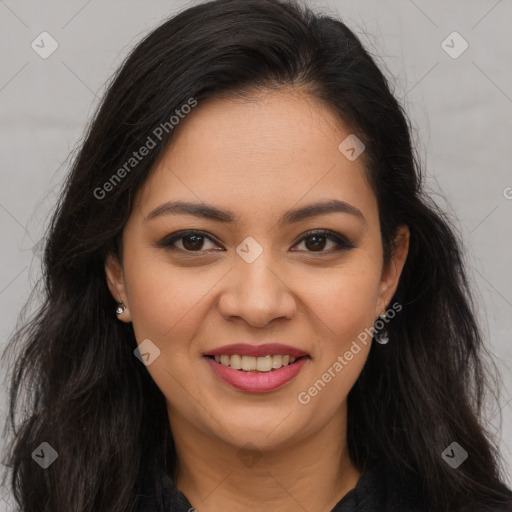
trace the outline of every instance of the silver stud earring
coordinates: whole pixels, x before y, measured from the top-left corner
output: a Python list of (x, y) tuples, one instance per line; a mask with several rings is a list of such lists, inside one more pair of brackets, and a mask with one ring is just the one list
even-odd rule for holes
[[(386, 318), (386, 309), (379, 316), (379, 320), (376, 321), (375, 326), (376, 330), (374, 336), (375, 341), (380, 344), (387, 344), (389, 341), (389, 334), (385, 326), (384, 321)], [(380, 326), (377, 325), (380, 324)]]
[(126, 307), (122, 301), (117, 303), (116, 314), (119, 315), (123, 313), (126, 308)]

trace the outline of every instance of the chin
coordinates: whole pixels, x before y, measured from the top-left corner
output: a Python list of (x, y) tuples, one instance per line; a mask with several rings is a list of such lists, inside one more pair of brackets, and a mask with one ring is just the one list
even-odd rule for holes
[[(270, 422), (263, 420), (234, 425), (222, 422), (226, 427), (221, 431), (217, 433), (218, 437), (227, 443), (242, 448), (251, 445), (262, 451), (270, 451), (280, 449), (299, 441), (303, 434), (303, 428), (294, 428), (292, 432), (284, 427), (286, 415), (282, 418), (276, 418), (276, 421)], [(298, 427), (296, 420), (292, 423), (294, 427)]]

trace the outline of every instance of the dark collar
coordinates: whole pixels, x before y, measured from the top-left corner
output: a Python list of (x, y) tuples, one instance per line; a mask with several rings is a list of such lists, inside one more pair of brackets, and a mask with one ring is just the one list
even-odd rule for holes
[[(368, 462), (363, 470), (355, 488), (350, 491), (337, 503), (331, 512), (426, 512), (428, 509), (425, 498), (418, 480), (413, 474), (403, 470), (394, 470), (381, 459)], [(169, 474), (165, 473), (163, 477), (163, 486), (164, 508), (160, 508), (150, 496), (142, 496), (137, 512), (189, 512), (194, 510), (186, 496), (176, 488)]]
[(331, 512), (425, 512), (429, 510), (426, 497), (418, 478), (410, 472), (402, 469), (394, 469), (382, 459), (368, 461), (354, 489), (350, 490), (337, 504)]

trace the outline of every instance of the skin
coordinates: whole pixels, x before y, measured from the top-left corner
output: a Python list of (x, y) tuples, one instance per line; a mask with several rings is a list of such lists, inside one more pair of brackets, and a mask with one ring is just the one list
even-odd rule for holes
[[(347, 396), (365, 364), (371, 340), (323, 389), (306, 404), (299, 403), (298, 394), (308, 390), (366, 328), (370, 328), (392, 299), (407, 255), (409, 240), (407, 225), (397, 231), (396, 248), (390, 265), (384, 266), (376, 197), (366, 180), (363, 156), (350, 162), (337, 148), (351, 132), (318, 101), (297, 90), (276, 92), (253, 92), (248, 98), (218, 97), (200, 104), (177, 126), (171, 143), (136, 196), (135, 205), (123, 233), (123, 263), (109, 255), (105, 265), (107, 281), (113, 297), (127, 305), (119, 320), (132, 323), (138, 343), (149, 338), (161, 352), (147, 369), (167, 399), (169, 420), (179, 459), (175, 483), (199, 512), (242, 511), (288, 511), (328, 512), (356, 484), (361, 474), (348, 457), (346, 442)], [(298, 375), (281, 389), (266, 393), (249, 393), (232, 388), (213, 373), (201, 354), (230, 343), (247, 342), (257, 345), (271, 340), (304, 349), (311, 357)], [(182, 214), (167, 214), (144, 220), (152, 210), (170, 200), (208, 203), (239, 216), (232, 225)], [(329, 199), (340, 199), (360, 209), (366, 221), (347, 213), (330, 213), (279, 226), (278, 220), (286, 210)], [(175, 250), (155, 246), (166, 235), (188, 229), (200, 230), (213, 238), (202, 243), (186, 238), (175, 241)], [(337, 251), (335, 240), (303, 238), (308, 231), (326, 229), (347, 238), (356, 247)], [(252, 264), (241, 258), (235, 250), (250, 235), (264, 249)], [(240, 456), (250, 451), (256, 457), (249, 462)]]

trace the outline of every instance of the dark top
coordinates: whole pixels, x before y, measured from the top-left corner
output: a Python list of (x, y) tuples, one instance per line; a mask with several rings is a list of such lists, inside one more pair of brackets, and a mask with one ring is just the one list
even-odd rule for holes
[[(428, 512), (429, 508), (416, 478), (408, 472), (390, 472), (382, 461), (376, 461), (368, 464), (362, 473), (355, 488), (350, 491), (337, 503), (331, 512)], [(176, 488), (170, 476), (166, 473), (163, 480), (164, 490), (164, 512), (194, 512), (193, 508), (184, 494)], [(161, 508), (149, 497), (142, 497), (137, 512), (161, 512)], [(207, 510), (207, 506), (198, 510), (200, 511)]]

